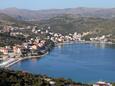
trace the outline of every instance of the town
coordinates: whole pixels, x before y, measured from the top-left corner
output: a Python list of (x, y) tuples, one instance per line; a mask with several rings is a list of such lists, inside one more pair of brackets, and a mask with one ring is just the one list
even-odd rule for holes
[[(42, 57), (39, 55), (42, 55), (46, 53), (48, 53), (48, 47), (49, 49), (48, 45), (49, 46), (47, 42), (49, 40), (50, 40), (56, 44), (63, 43), (61, 44), (74, 42), (87, 43), (113, 43), (107, 39), (111, 36), (110, 34), (106, 35), (103, 35), (99, 37), (100, 36), (93, 38), (94, 37), (89, 38), (89, 40), (84, 39), (84, 37), (90, 34), (92, 34), (92, 32), (86, 32), (80, 33), (74, 32), (73, 34), (69, 33), (68, 35), (63, 35), (59, 33), (55, 33), (50, 31), (51, 27), (50, 26), (46, 26), (48, 27), (44, 29), (45, 28), (37, 29), (38, 26), (33, 26), (21, 27), (5, 26), (4, 27), (0, 29), (0, 34), (7, 34), (7, 36), (21, 38), (19, 39), (24, 38), (24, 40), (20, 43), (14, 42), (14, 43), (10, 45), (11, 42), (9, 42), (10, 43), (3, 46), (3, 45), (0, 48), (0, 64), (1, 68), (2, 66), (4, 67), (8, 67), (21, 60), (26, 58), (35, 57)], [(1, 43), (2, 44), (6, 43), (4, 41), (5, 40), (6, 40), (1, 37), (1, 42), (3, 41), (4, 42), (4, 43)], [(26, 32), (26, 31), (30, 31), (31, 32)], [(9, 40), (10, 41), (9, 39), (8, 42)]]
[[(49, 26), (46, 28), (37, 29), (37, 26), (27, 26), (26, 28), (24, 27), (18, 27), (8, 26), (4, 26), (4, 27), (0, 29), (0, 33), (3, 37), (3, 34), (6, 34), (6, 36), (15, 37), (19, 38), (20, 39), (24, 39), (19, 43), (15, 42), (10, 45), (10, 41), (7, 45), (7, 41), (5, 41), (6, 43), (6, 45), (1, 45), (0, 50), (0, 67), (7, 68), (20, 61), (27, 59), (35, 58), (39, 58), (48, 53), (54, 46), (58, 44), (62, 44), (74, 42), (83, 43), (113, 43), (107, 39), (111, 36), (110, 34), (106, 35), (104, 35), (96, 37), (90, 37), (89, 40), (84, 39), (84, 37), (90, 34), (92, 34), (92, 32), (86, 32), (80, 33), (74, 32), (73, 34), (71, 33), (67, 34), (69, 35), (64, 35), (59, 33), (55, 33), (50, 31), (51, 27)], [(103, 85), (107, 86), (105, 85), (110, 86), (112, 85), (110, 83), (102, 82), (98, 82), (92, 86), (99, 86), (105, 84)], [(51, 81), (49, 83), (53, 85), (51, 86), (55, 86), (55, 82), (50, 80), (49, 78), (47, 79), (45, 78), (46, 81), (49, 80)], [(5, 40), (7, 39), (2, 39), (2, 36), (1, 38), (1, 42)], [(67, 85), (70, 86), (75, 86), (73, 85)], [(29, 33), (25, 31), (30, 31)]]

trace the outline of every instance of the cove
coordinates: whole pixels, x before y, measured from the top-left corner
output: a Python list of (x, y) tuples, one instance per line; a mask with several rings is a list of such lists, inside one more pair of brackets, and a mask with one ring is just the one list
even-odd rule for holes
[(12, 68), (10, 69), (19, 70), (30, 72), (34, 74), (38, 74), (47, 75), (51, 77), (55, 77), (57, 78), (62, 77), (66, 79), (71, 79), (74, 81), (78, 82), (91, 83), (96, 82), (100, 80), (111, 82), (115, 82), (115, 45), (99, 44), (92, 44), (78, 43), (75, 43), (71, 44), (67, 44), (58, 46), (53, 49), (49, 54), (45, 56), (40, 59), (30, 59), (22, 61), (10, 67)]

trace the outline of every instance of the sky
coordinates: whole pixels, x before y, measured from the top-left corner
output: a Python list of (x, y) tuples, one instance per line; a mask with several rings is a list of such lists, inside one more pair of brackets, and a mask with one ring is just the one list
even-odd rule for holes
[(96, 8), (115, 8), (115, 0), (0, 0), (0, 9), (15, 7), (17, 8), (24, 9), (38, 10), (45, 9), (57, 9), (72, 8), (81, 7)]

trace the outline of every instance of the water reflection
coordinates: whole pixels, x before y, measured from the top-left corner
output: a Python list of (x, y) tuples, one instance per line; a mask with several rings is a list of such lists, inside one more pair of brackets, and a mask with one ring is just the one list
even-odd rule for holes
[(58, 48), (62, 48), (64, 45), (65, 44), (61, 44), (57, 45)]
[(37, 62), (38, 59), (37, 58), (33, 58), (32, 60), (33, 62)]
[(115, 44), (111, 44), (101, 43), (94, 43), (96, 44), (91, 44), (98, 48), (104, 48), (102, 49), (107, 48), (111, 48), (115, 49)]

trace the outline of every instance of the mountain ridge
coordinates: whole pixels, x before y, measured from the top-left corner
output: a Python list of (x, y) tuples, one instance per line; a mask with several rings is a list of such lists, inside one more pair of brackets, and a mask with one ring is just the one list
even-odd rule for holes
[(73, 8), (60, 9), (56, 9), (40, 10), (32, 10), (24, 9), (20, 9), (13, 7), (14, 8), (10, 8), (2, 9), (1, 8), (0, 13), (3, 13), (7, 15), (17, 19), (19, 20), (32, 21), (36, 21), (45, 20), (58, 16), (65, 14), (73, 15), (74, 16), (79, 16), (77, 15), (84, 17), (90, 17), (105, 18), (111, 18), (115, 17), (115, 8), (87, 8), (83, 7)]

